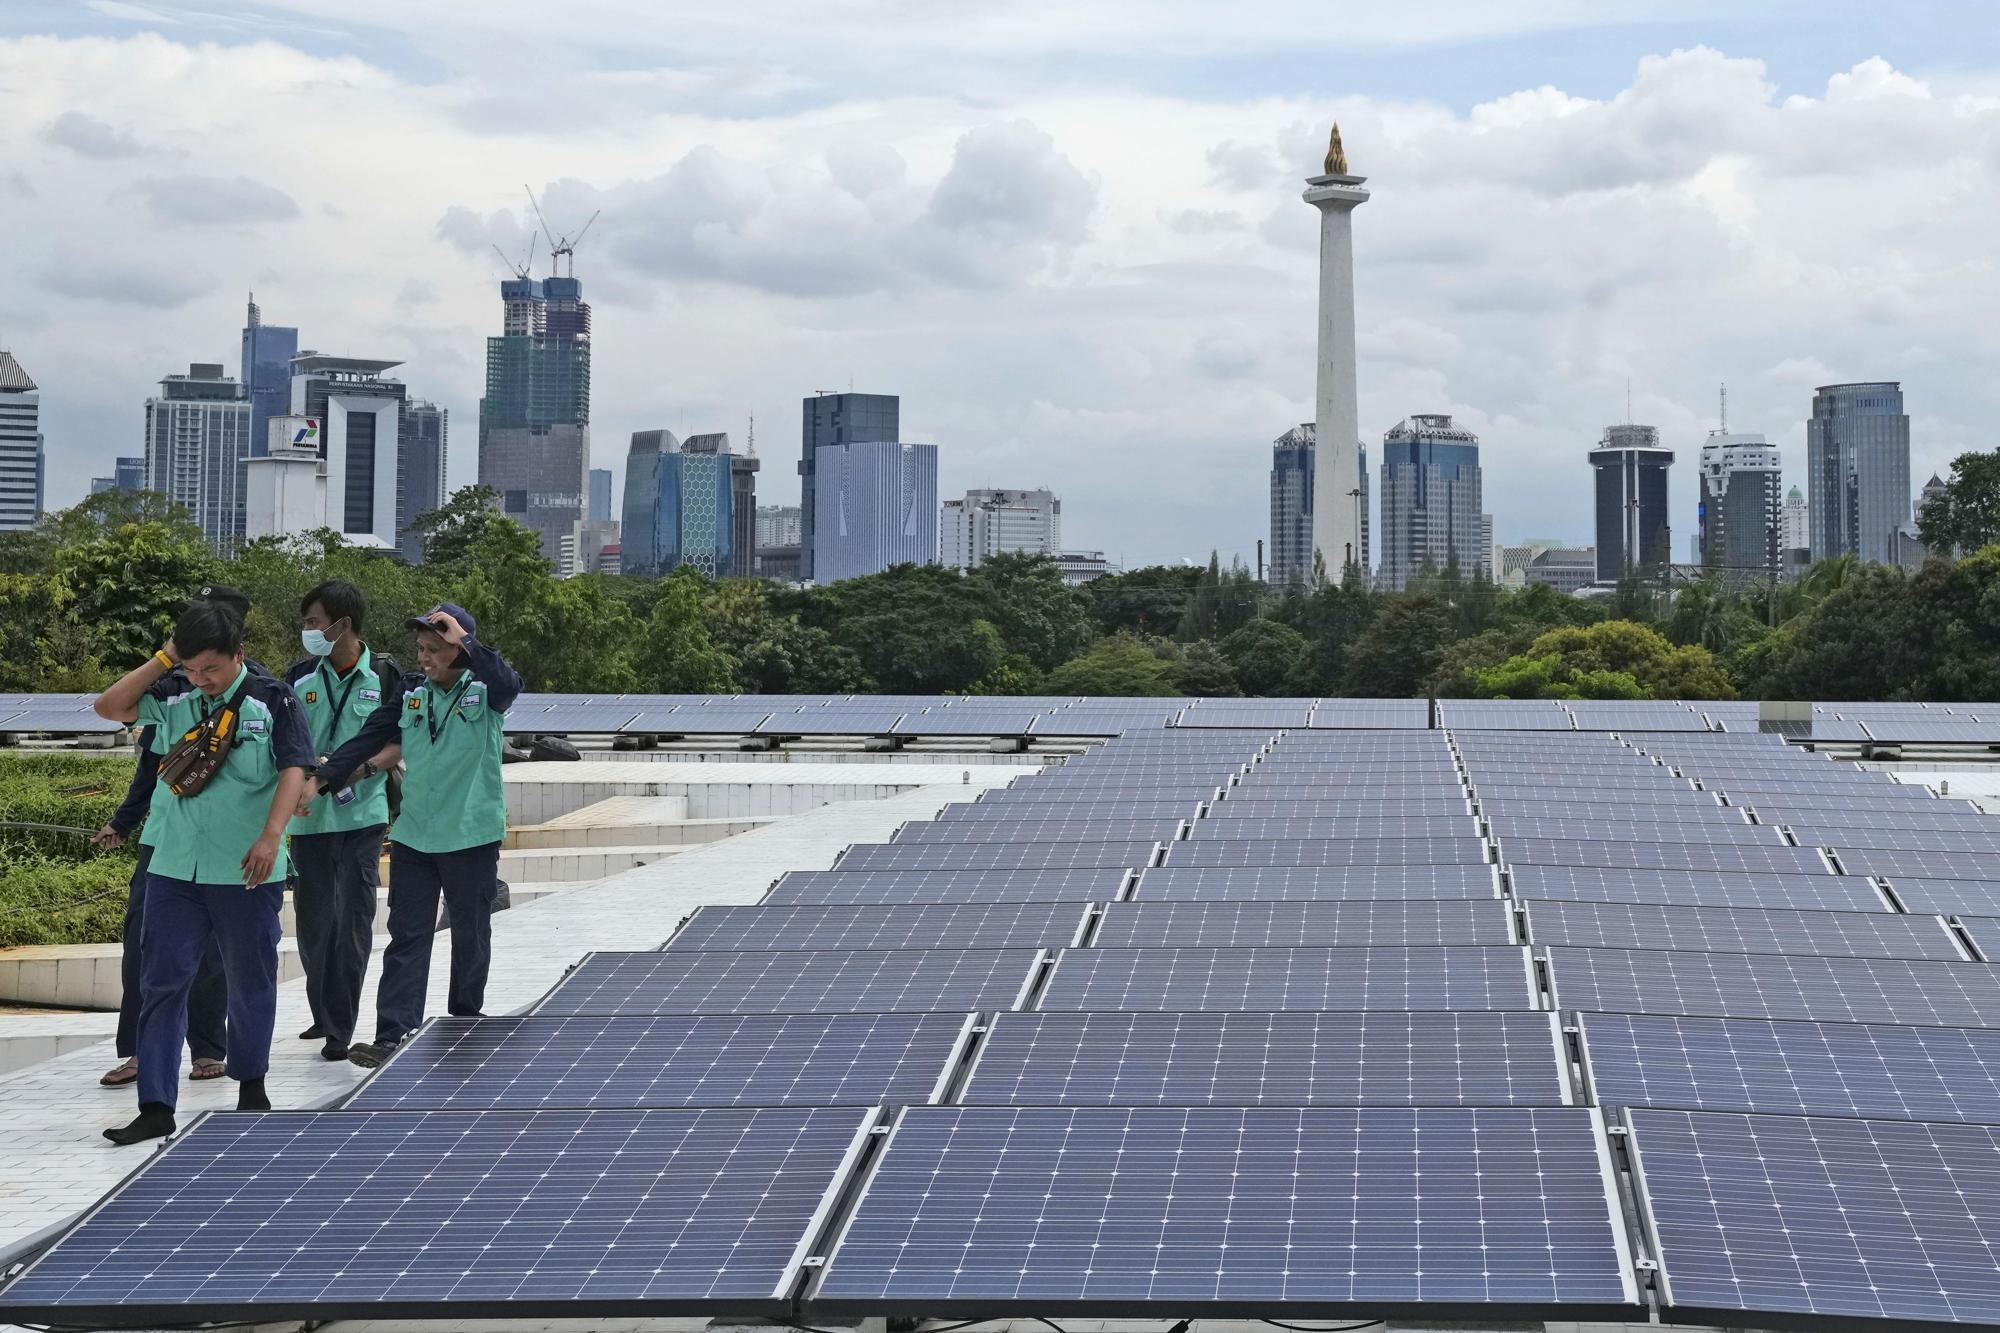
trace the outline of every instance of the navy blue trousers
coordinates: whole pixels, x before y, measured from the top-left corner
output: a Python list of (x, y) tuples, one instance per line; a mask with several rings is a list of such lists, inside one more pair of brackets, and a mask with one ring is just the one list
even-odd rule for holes
[[(142, 943), (145, 926), (145, 899), (152, 849), (141, 844), (130, 885), (122, 933), (121, 973), (122, 991), (116, 1035), (116, 1051), (121, 1060), (133, 1057), (138, 1051), (138, 1022), (142, 996)], [(225, 1054), (226, 986), (219, 950), (212, 944), (204, 953), (189, 994), (187, 1011), (188, 1045), (192, 1058), (222, 1060)]]
[(362, 829), (291, 837), (290, 850), (296, 877), (294, 904), (297, 939), (306, 976), (306, 992), (314, 1024), (343, 1045), (351, 1041), (358, 1021), (365, 972), (371, 952), (384, 824)]
[(148, 881), (142, 954), (142, 999), (138, 1025), (139, 1101), (176, 1106), (180, 1072), (179, 1049), (187, 1034), (189, 993), (204, 953), (212, 941), (219, 947), (228, 989), (227, 1074), (237, 1080), (260, 1078), (267, 1072), (274, 1024), (283, 881), (256, 886), (203, 884), (151, 874)]
[(400, 1040), (423, 1023), (431, 957), (441, 896), (450, 915), (451, 955), (447, 1012), (467, 1016), (482, 1013), (490, 962), (492, 902), (496, 893), (500, 842), (445, 853), (423, 853), (392, 841), (390, 848), (389, 942), (384, 951), (378, 988), (376, 1042), (382, 1044)]

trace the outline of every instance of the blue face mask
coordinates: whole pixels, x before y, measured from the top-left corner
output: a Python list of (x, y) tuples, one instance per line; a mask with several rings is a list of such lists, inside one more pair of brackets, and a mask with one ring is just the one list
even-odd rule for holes
[(316, 629), (304, 629), (300, 636), (302, 647), (310, 655), (319, 658), (329, 657), (333, 650), (335, 641), (328, 638), (324, 632)]

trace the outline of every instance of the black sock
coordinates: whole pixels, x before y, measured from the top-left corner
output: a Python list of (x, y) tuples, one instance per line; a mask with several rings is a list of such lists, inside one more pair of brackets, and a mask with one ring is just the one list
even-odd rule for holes
[(239, 1080), (237, 1111), (267, 1111), (273, 1109), (265, 1091), (263, 1076), (252, 1079)]
[(169, 1135), (175, 1131), (176, 1125), (173, 1108), (164, 1103), (146, 1102), (140, 1104), (138, 1116), (127, 1125), (103, 1130), (104, 1137), (116, 1144), (123, 1146)]

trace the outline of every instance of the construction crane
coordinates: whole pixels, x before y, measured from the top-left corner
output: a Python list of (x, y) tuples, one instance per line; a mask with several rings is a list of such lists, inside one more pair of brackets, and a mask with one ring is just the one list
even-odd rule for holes
[[(573, 239), (566, 234), (558, 237), (548, 225), (531, 188), (524, 184), (524, 189), (528, 195), (533, 210), (544, 235), (550, 243), (551, 272), (555, 275), (573, 277), (574, 251), (602, 211), (594, 211)], [(566, 256), (569, 261), (569, 272), (563, 272), (562, 262)]]
[(535, 234), (531, 233), (527, 254), (523, 261), (516, 263), (495, 243), (492, 247), (507, 267), (518, 279), (527, 280), (530, 276), (536, 240)]

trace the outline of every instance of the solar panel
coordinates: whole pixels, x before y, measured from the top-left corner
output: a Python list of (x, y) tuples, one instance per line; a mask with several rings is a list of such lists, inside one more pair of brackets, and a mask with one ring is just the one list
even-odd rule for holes
[(1649, 1225), (1658, 1245), (1662, 1294), (1675, 1321), (1742, 1323), (1740, 1312), (1990, 1325), (2000, 1318), (2000, 1213), (1989, 1164), (2000, 1156), (2000, 1132), (1990, 1127), (1896, 1121), (1635, 1110), (1627, 1112)]
[(1038, 1003), (1041, 1010), (1196, 1010), (1217, 1011), (1387, 1009), (1537, 1009), (1525, 950), (1508, 947), (1413, 947), (1222, 949), (1200, 948), (1072, 949), (1061, 953)]
[(1915, 849), (1858, 849), (1841, 846), (1836, 852), (1841, 866), (1849, 875), (1873, 875), (1895, 879), (1901, 877), (2000, 880), (2000, 853), (1989, 855), (1955, 851), (1926, 851)]
[(1406, 700), (1360, 701), (1322, 700), (1313, 710), (1307, 726), (1315, 729), (1388, 728), (1423, 729), (1430, 725), (1428, 700)]
[(1168, 848), (1165, 864), (1179, 867), (1330, 866), (1435, 864), (1484, 864), (1490, 855), (1483, 839), (1468, 836), (1456, 838), (1301, 839), (1263, 842), (1178, 842)]
[(1091, 940), (1095, 947), (1229, 947), (1505, 944), (1517, 943), (1508, 905), (1493, 899), (1464, 898), (1435, 900), (1189, 902), (1157, 901), (1110, 904)]
[(1714, 872), (1758, 872), (1776, 874), (1832, 874), (1819, 852), (1812, 848), (1777, 845), (1743, 846), (1725, 844), (1564, 841), (1545, 839), (1503, 839), (1498, 846), (1502, 860), (1511, 863), (1589, 867), (1702, 870)]
[(1575, 948), (1548, 949), (1557, 1004), (1560, 1009), (1981, 1027), (2000, 1025), (2000, 971), (1983, 963), (1784, 955)]
[(955, 1051), (973, 1020), (965, 1014), (833, 1014), (441, 1019), (425, 1027), (344, 1104), (352, 1110), (452, 1109), (462, 1110), (751, 1105), (778, 1106), (908, 1104), (936, 1099)]
[(1957, 1028), (1590, 1013), (1578, 1016), (1596, 1103), (1607, 1108), (1626, 1106), (1953, 1121), (2000, 1122), (2000, 1032)]
[(35, 705), (21, 710), (6, 720), (8, 731), (24, 733), (81, 734), (113, 733), (124, 729), (122, 724), (98, 717), (88, 706), (57, 706)]
[(1615, 821), (1575, 819), (1566, 817), (1487, 813), (1489, 829), (1496, 839), (1508, 840), (1563, 839), (1598, 842), (1641, 843), (1657, 842), (1783, 846), (1783, 841), (1775, 828), (1744, 823), (1740, 816), (1734, 821), (1691, 820), (1687, 821)]
[(907, 823), (895, 836), (895, 844), (934, 843), (972, 844), (989, 843), (1144, 841), (1170, 841), (1179, 838), (1183, 828), (1182, 819), (1029, 819)]
[(1738, 793), (1732, 797), (1732, 804), (1756, 809), (1781, 808), (1789, 812), (1814, 811), (1837, 812), (1822, 819), (1845, 819), (1849, 812), (1928, 813), (1934, 810), (1977, 810), (1970, 802), (1954, 801), (1948, 803), (1935, 798), (1922, 788), (1900, 786), (1872, 790), (1860, 795), (1773, 791)]
[(1688, 791), (1682, 800), (1677, 793), (1672, 798), (1640, 803), (1617, 803), (1565, 800), (1558, 804), (1543, 800), (1481, 796), (1479, 809), (1487, 816), (1545, 817), (1556, 811), (1569, 818), (1577, 828), (1594, 822), (1639, 821), (1665, 824), (1694, 822), (1711, 823), (1745, 823), (1745, 813), (1741, 808), (1718, 805), (1710, 794)]
[(1068, 870), (882, 871), (841, 871), (791, 872), (781, 877), (761, 902), (765, 906), (804, 905), (926, 903), (1071, 902), (1107, 901), (1118, 896), (1129, 875), (1124, 869), (1085, 868)]
[(1296, 1316), (1389, 1315), (1420, 1306), (1422, 1313), (1621, 1309), (1636, 1299), (1595, 1112), (1577, 1108), (1426, 1109), (1017, 1107), (912, 1107), (903, 1114), (810, 1301), (809, 1309), (987, 1316), (1017, 1310), (1116, 1313), (1140, 1304), (1184, 1314), (1279, 1309)]
[(869, 736), (890, 734), (895, 724), (908, 710), (902, 706), (861, 704), (839, 704), (792, 713), (775, 714), (758, 727), (758, 734), (810, 736), (819, 735), (862, 735)]
[(1024, 735), (1044, 710), (1030, 706), (1020, 706), (1000, 709), (950, 707), (906, 716), (896, 724), (892, 734), (923, 736), (988, 735)]
[(1555, 1016), (1521, 1011), (1473, 1011), (1461, 1013), (1032, 1013), (1000, 1015), (990, 1028), (959, 1101), (965, 1104), (1050, 1105), (1408, 1105), (1453, 1106), (1562, 1105), (1569, 1101)]
[(2000, 855), (2000, 820), (1990, 820), (1988, 829), (1897, 828), (1840, 823), (1796, 824), (1789, 827), (1794, 837), (1800, 844), (1837, 848), (1843, 853), (1856, 849), (1881, 850), (1909, 850)]
[(1531, 941), (1546, 945), (1956, 960), (1965, 958), (1938, 916), (1908, 916), (1875, 911), (1839, 912), (1835, 911), (1542, 901), (1527, 908)]
[(1274, 705), (1253, 707), (1217, 707), (1205, 701), (1185, 710), (1174, 725), (1181, 728), (1227, 727), (1236, 728), (1249, 727), (1272, 728), (1301, 727), (1307, 725), (1311, 711), (1310, 704)]
[(621, 1313), (641, 1301), (650, 1312), (786, 1312), (801, 1261), (829, 1210), (833, 1186), (859, 1151), (871, 1112), (857, 1109), (623, 1110), (521, 1112), (285, 1112), (207, 1115), (154, 1157), (0, 1295), (8, 1319), (139, 1326), (217, 1320), (587, 1317)]
[(1989, 746), (2000, 745), (2000, 725), (1990, 722), (1976, 722), (1966, 718), (1925, 720), (1899, 719), (1871, 716), (1863, 719), (1868, 735), (1877, 740), (1895, 742), (1968, 744)]
[(1897, 803), (1894, 809), (1859, 809), (1844, 806), (1836, 811), (1775, 804), (1760, 804), (1754, 807), (1760, 821), (1767, 824), (1787, 824), (1797, 826), (1836, 825), (1843, 830), (1883, 829), (1989, 831), (2000, 837), (2000, 819), (1980, 812), (1969, 803), (1938, 801), (1936, 813), (1929, 806), (1915, 807), (1907, 803)]
[(1011, 1008), (1019, 1003), (1042, 956), (1037, 950), (985, 950), (665, 951), (589, 954), (532, 1012), (551, 1017), (578, 1015), (637, 1016), (676, 1013), (832, 1013), (964, 1011)]
[(510, 734), (617, 734), (640, 713), (636, 707), (609, 703), (559, 705), (547, 710), (524, 712), (518, 705), (506, 715), (505, 730)]
[(862, 906), (701, 906), (665, 945), (668, 950), (795, 950), (803, 949), (1024, 948), (1060, 947), (1077, 942), (1086, 913), (1077, 903), (1037, 902)]
[(1067, 815), (1077, 819), (1132, 819), (1193, 817), (1202, 802), (1194, 800), (1153, 801), (1149, 800), (1122, 801), (1072, 801), (956, 802), (946, 806), (934, 817), (940, 822), (1004, 822), (1036, 817)]
[(621, 729), (624, 734), (702, 735), (745, 735), (753, 733), (773, 711), (766, 705), (738, 705), (724, 702), (703, 707), (683, 705), (667, 709), (649, 708), (641, 711)]
[(1296, 899), (1356, 900), (1482, 898), (1499, 897), (1498, 869), (1490, 865), (1425, 865), (1417, 866), (1180, 868), (1162, 867), (1143, 871), (1134, 899), (1196, 901), (1266, 901)]
[(1482, 802), (1495, 799), (1539, 801), (1553, 805), (1596, 802), (1650, 805), (1656, 799), (1663, 801), (1678, 798), (1681, 792), (1695, 792), (1689, 781), (1669, 776), (1662, 769), (1662, 776), (1645, 783), (1610, 783), (1595, 779), (1567, 779), (1555, 774), (1533, 781), (1510, 778), (1504, 781), (1482, 780), (1474, 783), (1475, 794)]
[(1040, 844), (1030, 843), (946, 844), (857, 844), (847, 848), (837, 866), (842, 871), (881, 870), (1040, 870), (1131, 867), (1150, 865), (1160, 849), (1156, 841)]
[(1279, 804), (1271, 801), (1225, 799), (1211, 803), (1203, 818), (1208, 821), (1255, 821), (1271, 819), (1317, 820), (1328, 828), (1379, 828), (1399, 823), (1462, 820), (1470, 814), (1470, 804), (1461, 797), (1443, 801), (1385, 802), (1308, 801)]
[(2000, 959), (2000, 918), (1981, 916), (1966, 916), (1961, 919), (1961, 924), (1983, 958), (1990, 963)]
[(1437, 700), (1439, 726), (1449, 729), (1573, 730), (1575, 724), (1571, 715), (1552, 702), (1517, 702), (1502, 704), (1453, 700)]
[(1868, 880), (1851, 877), (1779, 874), (1718, 874), (1714, 872), (1652, 869), (1515, 865), (1508, 872), (1516, 897), (1555, 900), (1678, 904), (1687, 906), (1752, 907), (1880, 912), (1893, 910)]
[(1450, 815), (1399, 817), (1395, 816), (1319, 818), (1296, 816), (1202, 819), (1193, 822), (1188, 835), (1191, 841), (1243, 841), (1382, 838), (1400, 840), (1426, 840), (1439, 837), (1478, 836), (1477, 824), (1469, 814), (1459, 813)]

